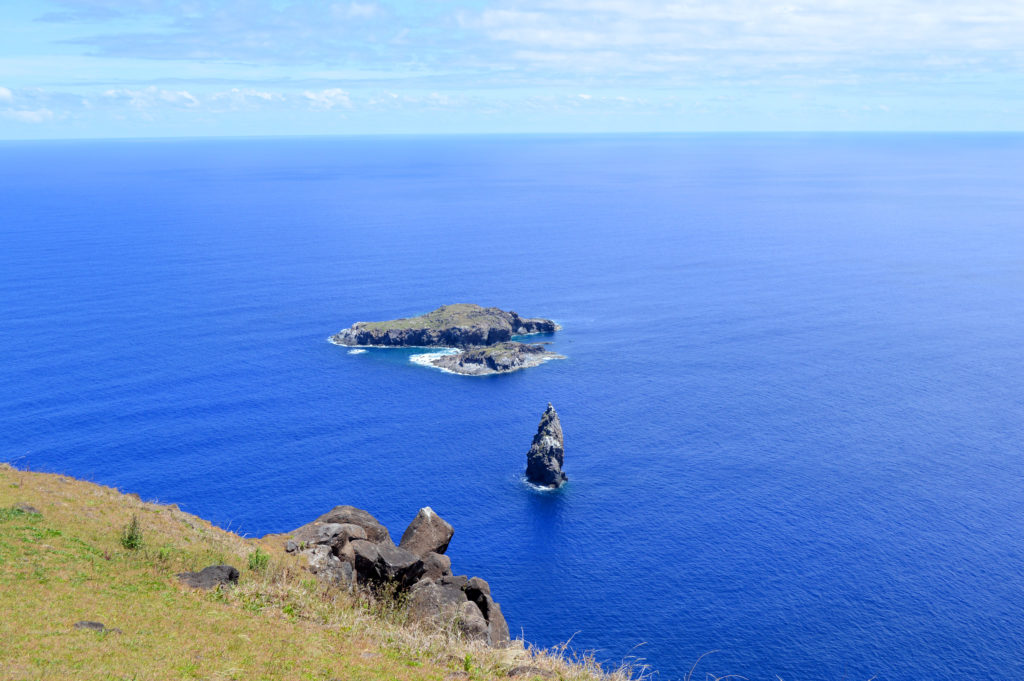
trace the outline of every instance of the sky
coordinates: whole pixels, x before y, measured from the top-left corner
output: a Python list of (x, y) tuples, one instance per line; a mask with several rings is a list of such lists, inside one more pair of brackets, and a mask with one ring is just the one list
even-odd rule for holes
[(760, 131), (999, 131), (1024, 129), (1024, 0), (664, 0), (180, 0), (1, 0), (0, 5), (0, 139), (266, 135)]

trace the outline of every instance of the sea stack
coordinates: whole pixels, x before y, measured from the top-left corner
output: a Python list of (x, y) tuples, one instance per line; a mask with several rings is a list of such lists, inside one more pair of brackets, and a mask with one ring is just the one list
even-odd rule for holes
[(561, 471), (564, 460), (564, 443), (562, 429), (558, 415), (552, 404), (550, 402), (543, 414), (536, 434), (533, 439), (532, 445), (527, 455), (527, 463), (526, 476), (528, 481), (535, 485), (553, 488), (558, 488), (567, 481), (567, 476)]

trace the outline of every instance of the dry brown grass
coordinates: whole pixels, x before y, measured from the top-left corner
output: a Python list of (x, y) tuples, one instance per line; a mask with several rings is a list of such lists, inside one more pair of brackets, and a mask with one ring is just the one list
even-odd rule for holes
[[(459, 639), (456, 627), (427, 631), (408, 626), (392, 599), (374, 600), (323, 585), (305, 570), (302, 559), (285, 554), (278, 538), (245, 539), (171, 506), (142, 502), (137, 496), (59, 475), (22, 471), (0, 465), (0, 679), (276, 679), (343, 680), (502, 679), (512, 667), (526, 665), (546, 670), (567, 681), (593, 680), (624, 681), (639, 670), (622, 669), (607, 675), (590, 657), (572, 659), (556, 651), (537, 651), (517, 642), (502, 650)], [(233, 564), (242, 573), (237, 587), (207, 593), (185, 588), (174, 578), (177, 573), (219, 563)], [(142, 531), (142, 547), (133, 550), (122, 545), (122, 532), (135, 515)], [(122, 633), (80, 631), (72, 625), (81, 620), (97, 620)], [(12, 510), (20, 502), (38, 508), (40, 515)]]

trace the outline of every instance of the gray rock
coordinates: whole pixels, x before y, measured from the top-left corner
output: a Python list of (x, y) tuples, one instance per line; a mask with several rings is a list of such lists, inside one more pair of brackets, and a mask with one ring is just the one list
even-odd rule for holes
[(123, 632), (118, 628), (108, 628), (102, 623), (94, 621), (79, 621), (73, 625), (75, 629), (87, 630), (99, 632), (106, 632), (119, 634)]
[(518, 370), (537, 366), (549, 360), (566, 358), (562, 355), (549, 351), (543, 344), (528, 344), (511, 341), (480, 347), (470, 347), (456, 354), (442, 355), (431, 360), (431, 364), (458, 374), (478, 376), (508, 373)]
[(355, 554), (352, 546), (352, 542), (348, 542), (335, 548), (335, 555), (341, 560), (354, 566), (355, 562)]
[(316, 543), (321, 544), (325, 544), (335, 547), (353, 539), (367, 539), (367, 533), (361, 526), (350, 523), (324, 523), (317, 526), (316, 535), (317, 536)]
[(380, 562), (382, 568), (381, 572), (386, 581), (396, 581), (409, 587), (423, 575), (423, 562), (417, 555), (396, 546), (382, 545), (378, 547)]
[(40, 511), (31, 505), (23, 502), (21, 502), (14, 505), (14, 509), (30, 514), (41, 515)]
[(466, 601), (460, 605), (458, 615), (458, 625), (460, 630), (467, 639), (474, 640), (486, 641), (488, 634), (488, 624), (476, 603), (470, 601)]
[(454, 618), (458, 613), (462, 604), (466, 602), (466, 595), (458, 586), (440, 584), (429, 580), (424, 580), (415, 584), (410, 591), (408, 598), (409, 617), (411, 621), (421, 623), (430, 622), (436, 625), (442, 625)]
[(445, 576), (451, 575), (451, 560), (447, 556), (432, 552), (428, 552), (423, 556), (424, 572), (421, 579), (431, 579), (436, 581)]
[(350, 562), (343, 561), (333, 554), (330, 546), (324, 545), (317, 545), (304, 551), (303, 554), (307, 556), (310, 571), (325, 581), (344, 587), (350, 590), (354, 584), (355, 578), (353, 566)]
[(556, 488), (567, 482), (567, 477), (562, 471), (564, 460), (564, 443), (562, 430), (557, 413), (550, 402), (543, 415), (527, 456), (526, 478), (532, 483), (541, 486)]
[(467, 594), (471, 600), (477, 600), (479, 594), (489, 596), (492, 594), (488, 583), (480, 577), (471, 577), (468, 581), (465, 587)]
[(454, 529), (428, 506), (420, 509), (417, 515), (404, 532), (399, 545), (400, 547), (417, 555), (422, 556), (429, 552), (444, 554), (454, 533)]
[(478, 607), (488, 624), (487, 639), (489, 644), (496, 647), (509, 643), (510, 637), (507, 623), (501, 611), (500, 605), (492, 599), (489, 584), (484, 580), (478, 577), (472, 577), (466, 583), (464, 590), (468, 600), (474, 602)]
[(356, 577), (353, 565), (350, 563), (342, 561), (333, 556), (321, 576), (331, 583), (344, 588), (351, 592), (356, 582)]
[(211, 589), (223, 585), (232, 585), (238, 583), (239, 573), (237, 569), (229, 565), (216, 565), (209, 566), (198, 572), (188, 572), (177, 574), (178, 579), (186, 585), (194, 588)]
[[(317, 544), (320, 534), (319, 528), (323, 525), (318, 522), (313, 522), (298, 528), (292, 532), (288, 541), (296, 547), (296, 550), (303, 550), (313, 545)], [(286, 551), (288, 548), (288, 543), (286, 543)]]
[(508, 625), (504, 617), (499, 604), (488, 597), (488, 643), (494, 647), (502, 647), (506, 645), (510, 642), (510, 634)]
[(507, 675), (510, 677), (525, 677), (529, 679), (538, 678), (556, 678), (557, 674), (551, 671), (532, 666), (520, 665), (509, 670)]
[(291, 553), (298, 551), (300, 545), (296, 541), (292, 540), (288, 540), (285, 544), (285, 548), (286, 552)]
[(453, 585), (462, 590), (464, 590), (468, 583), (468, 577), (464, 575), (449, 575), (442, 577), (440, 583), (443, 585)]
[(315, 545), (301, 552), (307, 557), (308, 564), (311, 572), (315, 574), (326, 568), (329, 560), (333, 555), (329, 546), (321, 545)]
[(378, 544), (393, 544), (387, 528), (383, 525), (367, 511), (350, 506), (344, 505), (336, 507), (317, 519), (316, 523), (345, 524), (357, 525), (365, 531), (365, 539)]
[(392, 545), (380, 545), (364, 540), (355, 540), (349, 543), (353, 551), (355, 571), (361, 581), (378, 584), (386, 582), (396, 582), (400, 585), (411, 586), (423, 573), (423, 561), (413, 553)]
[(367, 540), (357, 540), (348, 544), (348, 548), (353, 552), (353, 562), (356, 573), (360, 580), (365, 581), (375, 581), (379, 579), (378, 568), (379, 553), (377, 545)]

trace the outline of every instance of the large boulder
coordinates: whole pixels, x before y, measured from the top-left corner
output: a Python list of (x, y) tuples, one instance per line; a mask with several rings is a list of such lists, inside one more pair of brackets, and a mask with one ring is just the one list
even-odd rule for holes
[(463, 603), (467, 602), (467, 598), (463, 590), (456, 585), (439, 583), (431, 580), (423, 580), (414, 585), (409, 593), (408, 602), (408, 613), (411, 621), (421, 623), (431, 623), (435, 625), (443, 625), (455, 617)]
[(457, 622), (460, 629), (466, 639), (473, 640), (486, 641), (488, 636), (488, 624), (486, 619), (476, 603), (470, 601), (466, 601), (460, 605)]
[(380, 545), (364, 540), (353, 540), (349, 545), (353, 552), (355, 570), (361, 581), (377, 584), (395, 582), (404, 587), (411, 586), (423, 573), (423, 561), (415, 554), (395, 546), (386, 544)]
[(539, 486), (558, 488), (569, 479), (562, 471), (564, 460), (564, 442), (562, 430), (558, 415), (551, 403), (548, 403), (527, 456), (526, 476), (529, 482)]
[(492, 600), (487, 596), (488, 610), (486, 614), (488, 622), (488, 643), (494, 647), (502, 647), (507, 645), (510, 641), (510, 633), (508, 625), (501, 610), (500, 604)]
[(361, 527), (365, 532), (367, 540), (380, 544), (393, 544), (387, 528), (368, 512), (352, 506), (344, 505), (336, 507), (316, 520), (315, 523), (352, 524)]
[(489, 584), (483, 579), (476, 577), (471, 577), (467, 582), (464, 588), (468, 600), (476, 604), (488, 624), (486, 639), (489, 644), (496, 647), (508, 643), (510, 639), (508, 625), (503, 615), (499, 604), (492, 599)]
[(425, 579), (438, 580), (443, 577), (451, 574), (451, 559), (447, 556), (432, 552), (428, 552), (422, 558), (424, 567), (424, 571), (421, 579)]
[(293, 551), (299, 546), (305, 546), (326, 545), (334, 549), (353, 539), (366, 539), (367, 535), (363, 527), (350, 523), (324, 523), (317, 521), (301, 527), (292, 533), (291, 540), (286, 543), (286, 549)]
[(476, 577), (468, 578), (463, 575), (453, 576), (447, 575), (438, 580), (424, 579), (415, 584), (409, 592), (408, 607), (410, 621), (445, 626), (454, 623), (467, 639), (484, 641), (495, 648), (507, 645), (510, 640), (509, 629), (500, 607), (490, 596), (490, 588), (486, 581)]
[(355, 580), (354, 568), (351, 562), (347, 562), (334, 555), (330, 546), (324, 545), (317, 545), (303, 552), (307, 557), (310, 571), (325, 581), (351, 589)]
[(453, 527), (439, 516), (429, 507), (424, 507), (419, 510), (418, 514), (403, 533), (399, 546), (419, 556), (432, 552), (439, 554), (444, 554), (454, 533)]
[(465, 590), (469, 579), (466, 575), (450, 575), (441, 578), (440, 583), (443, 585), (453, 585), (461, 590)]

